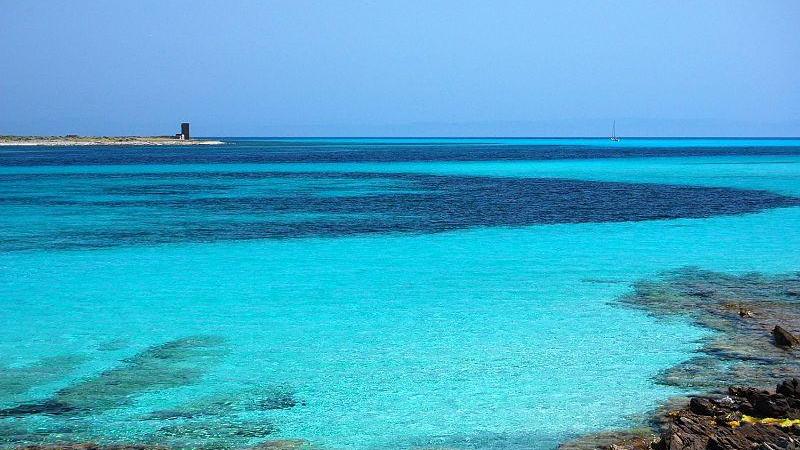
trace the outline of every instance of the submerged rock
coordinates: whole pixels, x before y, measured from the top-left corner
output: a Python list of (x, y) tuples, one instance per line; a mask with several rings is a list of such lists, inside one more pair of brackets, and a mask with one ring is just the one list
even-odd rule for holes
[[(796, 378), (800, 371), (799, 344), (796, 337), (786, 330), (800, 330), (800, 273), (772, 276), (755, 273), (732, 275), (687, 268), (667, 273), (658, 278), (636, 282), (634, 292), (622, 298), (622, 303), (645, 311), (655, 316), (681, 316), (715, 332), (703, 340), (697, 356), (663, 372), (658, 379), (661, 383), (680, 387), (707, 390), (711, 395), (693, 397), (686, 406), (663, 409), (650, 417), (651, 432), (660, 434), (658, 440), (649, 445), (622, 432), (619, 439), (609, 442), (608, 433), (586, 437), (579, 441), (591, 443), (575, 449), (592, 448), (640, 450), (646, 448), (653, 450), (753, 450), (800, 449), (800, 381)], [(778, 380), (788, 378), (773, 391), (763, 389)], [(747, 385), (751, 387), (736, 387), (732, 385)]]
[(128, 347), (131, 343), (126, 339), (120, 338), (116, 338), (101, 343), (96, 346), (99, 351), (116, 351), (124, 349)]
[(93, 443), (66, 443), (62, 444), (31, 445), (29, 446), (17, 447), (17, 450), (167, 450), (167, 447), (152, 445), (101, 445)]
[[(774, 392), (751, 387), (729, 387), (728, 395), (695, 397), (690, 400), (688, 407), (670, 411), (661, 418), (659, 437), (647, 441), (647, 432), (636, 430), (640, 435), (638, 439), (631, 433), (619, 432), (617, 440), (608, 440), (615, 435), (606, 433), (586, 437), (560, 446), (561, 450), (605, 449), (612, 450), (797, 450), (800, 446), (800, 421), (787, 419), (800, 416), (800, 399), (797, 395), (798, 379), (782, 382)], [(577, 446), (574, 442), (585, 443)], [(755, 418), (749, 414), (759, 414)]]
[(776, 325), (772, 332), (775, 340), (775, 344), (780, 347), (791, 347), (795, 346), (800, 345), (800, 340), (795, 336), (791, 333), (780, 326)]
[(67, 404), (52, 400), (46, 400), (45, 402), (22, 404), (15, 407), (0, 410), (0, 418), (9, 417), (18, 417), (37, 414), (48, 415), (59, 415), (76, 412), (79, 410), (75, 407)]
[(664, 371), (659, 378), (661, 383), (682, 387), (721, 390), (732, 384), (744, 384), (766, 387), (774, 380), (800, 373), (800, 359), (794, 347), (776, 347), (772, 333), (776, 322), (784, 329), (800, 329), (800, 298), (788, 293), (800, 290), (800, 274), (771, 276), (755, 273), (735, 275), (686, 268), (666, 273), (657, 279), (640, 281), (634, 285), (634, 292), (620, 299), (623, 304), (644, 310), (656, 316), (680, 316), (688, 318), (698, 325), (716, 331), (704, 340), (698, 356)]
[(280, 410), (294, 408), (298, 403), (293, 393), (290, 389), (280, 386), (268, 390), (261, 395), (256, 402), (257, 408), (263, 410)]
[(103, 372), (97, 376), (61, 390), (56, 394), (55, 400), (84, 409), (96, 410), (119, 406), (127, 403), (132, 395), (189, 385), (196, 383), (212, 364), (216, 363), (222, 355), (223, 340), (208, 336), (193, 336), (175, 340), (149, 348), (123, 361), (123, 365)]
[(72, 371), (85, 361), (87, 357), (79, 355), (69, 355), (46, 357), (39, 360), (34, 363), (20, 367), (6, 367), (0, 366), (0, 401), (8, 396), (12, 398), (17, 395), (26, 393), (33, 388), (55, 381)]
[(598, 449), (617, 450), (648, 450), (659, 437), (650, 428), (635, 430), (624, 430), (604, 432), (581, 437), (567, 442), (559, 446), (559, 450), (594, 450)]
[(201, 376), (224, 354), (223, 341), (219, 338), (207, 336), (193, 336), (175, 340), (149, 348), (123, 361), (121, 365), (84, 380), (60, 390), (52, 397), (41, 402), (20, 405), (16, 407), (0, 410), (0, 417), (18, 417), (37, 414), (57, 415), (98, 412), (127, 404), (134, 396), (144, 393), (193, 384), (200, 380)]
[(11, 446), (17, 446), (35, 444), (40, 444), (46, 442), (59, 442), (53, 439), (62, 439), (73, 434), (78, 431), (73, 425), (67, 426), (63, 425), (59, 426), (54, 424), (48, 425), (41, 423), (34, 427), (29, 427), (19, 421), (0, 421), (0, 448), (14, 448)]
[(228, 438), (262, 438), (271, 435), (277, 431), (276, 426), (270, 422), (262, 421), (260, 423), (246, 422), (214, 421), (213, 420), (200, 422), (193, 421), (178, 425), (172, 425), (160, 428), (157, 433), (158, 436), (164, 438), (188, 438), (193, 441), (203, 442), (223, 439)]
[[(258, 385), (247, 388), (217, 393), (199, 398), (173, 408), (155, 411), (143, 416), (144, 420), (162, 422), (154, 436), (157, 442), (165, 442), (179, 448), (251, 448), (254, 440), (270, 437), (278, 431), (273, 421), (276, 411), (292, 408), (303, 403), (295, 399), (294, 391), (285, 385)], [(273, 440), (264, 442), (260, 448), (312, 449), (306, 445), (301, 446), (298, 440)]]
[(188, 419), (192, 419), (206, 415), (201, 412), (192, 411), (190, 410), (171, 409), (169, 410), (160, 410), (152, 412), (143, 417), (144, 420), (169, 420)]
[(166, 420), (189, 419), (217, 416), (227, 416), (238, 413), (247, 412), (255, 412), (290, 409), (300, 405), (305, 405), (304, 401), (297, 399), (294, 390), (284, 385), (258, 385), (253, 387), (215, 394), (194, 400), (170, 409), (154, 411), (144, 416), (144, 420)]
[(264, 442), (252, 447), (252, 450), (313, 450), (314, 448), (308, 441), (301, 439), (281, 439), (279, 440), (272, 440)]

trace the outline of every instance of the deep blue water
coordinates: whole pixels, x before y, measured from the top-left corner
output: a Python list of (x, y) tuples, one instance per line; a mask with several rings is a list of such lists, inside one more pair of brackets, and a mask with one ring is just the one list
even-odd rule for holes
[[(45, 221), (30, 227), (6, 230), (0, 250), (68, 249), (164, 243), (302, 237), (334, 237), (372, 233), (433, 233), (467, 228), (591, 222), (615, 222), (704, 217), (754, 212), (770, 208), (800, 205), (800, 199), (764, 191), (723, 188), (542, 178), (469, 177), (413, 174), (236, 172), (168, 173), (150, 174), (26, 174), (0, 175), (0, 205), (18, 216), (34, 216), (44, 211), (65, 221), (62, 226), (53, 227)], [(128, 218), (122, 222), (115, 219), (122, 214)], [(246, 193), (240, 192), (243, 185), (249, 186)]]
[(666, 156), (670, 157), (744, 155), (796, 155), (800, 149), (800, 140), (752, 139), (627, 139), (613, 145), (606, 139), (408, 139), (351, 138), (321, 139), (218, 138), (232, 143), (224, 146), (180, 147), (129, 147), (122, 151), (103, 146), (60, 148), (56, 151), (45, 147), (26, 149), (22, 152), (3, 152), (2, 165), (85, 165), (154, 164), (303, 163), (434, 161), (493, 161), (628, 158)]

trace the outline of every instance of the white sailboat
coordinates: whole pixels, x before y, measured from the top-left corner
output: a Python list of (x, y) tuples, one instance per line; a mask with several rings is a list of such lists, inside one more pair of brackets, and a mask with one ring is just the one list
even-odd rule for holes
[(616, 136), (615, 129), (615, 122), (614, 120), (612, 127), (612, 133), (610, 139), (611, 141), (618, 142), (620, 141), (620, 138)]

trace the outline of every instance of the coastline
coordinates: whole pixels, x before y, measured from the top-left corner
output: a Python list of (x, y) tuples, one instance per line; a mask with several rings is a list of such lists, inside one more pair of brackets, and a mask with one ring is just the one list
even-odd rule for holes
[(656, 383), (688, 389), (687, 395), (669, 398), (637, 425), (629, 429), (607, 430), (578, 437), (560, 444), (559, 450), (607, 449), (612, 450), (698, 450), (710, 448), (747, 449), (755, 442), (768, 443), (782, 449), (800, 439), (800, 397), (797, 379), (800, 375), (800, 344), (795, 333), (800, 332), (800, 310), (796, 307), (800, 296), (800, 273), (773, 275), (754, 273), (731, 275), (690, 267), (663, 273), (657, 278), (637, 282), (632, 293), (618, 300), (623, 305), (642, 310), (656, 317), (681, 316), (715, 333), (705, 339), (695, 358), (663, 371), (656, 379)]
[(226, 143), (218, 140), (200, 139), (190, 139), (186, 140), (169, 137), (141, 137), (137, 136), (109, 137), (104, 136), (100, 137), (66, 136), (29, 136), (0, 136), (0, 146), (181, 146), (204, 145), (223, 145)]
[[(657, 317), (683, 316), (717, 333), (704, 339), (697, 358), (665, 370), (657, 379), (658, 383), (690, 389), (685, 396), (670, 398), (629, 429), (607, 430), (574, 438), (560, 444), (559, 450), (710, 450), (795, 449), (800, 443), (800, 366), (800, 341), (792, 337), (800, 328), (800, 310), (796, 308), (800, 293), (800, 274), (794, 272), (778, 274), (750, 273), (735, 275), (687, 267), (635, 282), (632, 292), (615, 300), (624, 306), (638, 308)], [(50, 398), (0, 410), (0, 417), (19, 420), (38, 415), (79, 417), (82, 411), (116, 407), (157, 380), (160, 388), (181, 386), (184, 380), (170, 380), (166, 386), (160, 376), (197, 361), (221, 357), (227, 345), (224, 340), (207, 336), (193, 336), (167, 342), (144, 350), (128, 358), (124, 366), (105, 371), (97, 377), (66, 386)], [(291, 389), (273, 387), (241, 393), (236, 400), (201, 402), (184, 409), (179, 407), (152, 412), (147, 419), (188, 421), (165, 427), (151, 440), (124, 442), (69, 441), (62, 444), (38, 437), (36, 443), (24, 442), (29, 436), (10, 427), (5, 430), (11, 437), (8, 448), (24, 450), (137, 450), (185, 448), (174, 440), (202, 431), (207, 432), (217, 418), (232, 411), (254, 411), (256, 407), (272, 410), (290, 410), (306, 404)], [(268, 422), (257, 428), (235, 422), (225, 426), (235, 428), (233, 432), (265, 440), (246, 446), (224, 448), (291, 450), (323, 448), (301, 436), (277, 437), (275, 426)], [(456, 446), (414, 446), (415, 449), (464, 448)], [(784, 335), (774, 330), (776, 325), (789, 331)], [(190, 422), (199, 417), (209, 417), (208, 421)]]

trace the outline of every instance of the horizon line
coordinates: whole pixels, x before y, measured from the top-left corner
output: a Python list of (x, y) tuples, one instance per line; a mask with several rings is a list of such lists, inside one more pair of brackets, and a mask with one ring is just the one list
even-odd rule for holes
[[(253, 135), (249, 136), (241, 135), (237, 136), (231, 135), (210, 135), (206, 136), (197, 136), (197, 139), (206, 138), (252, 138), (275, 139), (610, 139), (609, 136), (415, 136), (411, 135), (407, 136), (356, 136), (358, 135), (347, 136), (260, 136)], [(800, 139), (800, 136), (616, 136), (622, 139), (729, 139), (733, 140), (758, 139), (772, 139), (795, 140)]]

